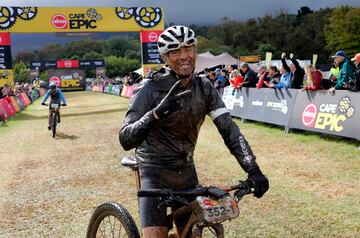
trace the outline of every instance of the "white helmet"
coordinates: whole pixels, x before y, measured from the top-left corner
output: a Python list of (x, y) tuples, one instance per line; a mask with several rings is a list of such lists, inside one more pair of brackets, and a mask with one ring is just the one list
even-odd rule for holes
[(185, 26), (178, 25), (169, 27), (159, 36), (158, 41), (158, 48), (160, 55), (164, 55), (171, 51), (181, 48), (179, 47), (196, 45), (197, 43), (197, 38), (196, 40), (194, 31), (187, 27)]

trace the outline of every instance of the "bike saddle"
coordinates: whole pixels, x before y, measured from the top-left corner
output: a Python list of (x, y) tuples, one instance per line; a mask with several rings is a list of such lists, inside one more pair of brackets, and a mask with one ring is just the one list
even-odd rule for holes
[(139, 164), (136, 158), (130, 157), (131, 156), (126, 156), (121, 159), (121, 165), (123, 165), (123, 166), (131, 168), (133, 170), (137, 170), (139, 166)]

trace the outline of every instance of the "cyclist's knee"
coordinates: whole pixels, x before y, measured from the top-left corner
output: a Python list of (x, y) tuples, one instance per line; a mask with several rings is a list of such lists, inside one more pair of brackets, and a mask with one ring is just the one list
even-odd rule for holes
[(168, 236), (168, 229), (167, 227), (159, 226), (155, 226), (151, 227), (148, 227), (142, 228), (143, 237), (146, 238), (167, 238)]

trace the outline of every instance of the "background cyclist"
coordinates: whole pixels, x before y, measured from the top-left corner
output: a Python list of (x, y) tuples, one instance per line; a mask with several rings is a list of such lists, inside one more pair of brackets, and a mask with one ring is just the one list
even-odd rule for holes
[(49, 85), (49, 89), (46, 93), (41, 103), (41, 105), (46, 105), (45, 103), (49, 96), (50, 96), (49, 115), (49, 120), (48, 130), (51, 130), (51, 109), (50, 107), (52, 103), (55, 103), (59, 105), (59, 106), (56, 110), (57, 118), (57, 123), (60, 123), (61, 121), (60, 116), (60, 105), (62, 100), (63, 104), (61, 105), (65, 106), (67, 105), (65, 97), (61, 90), (62, 89), (57, 88), (56, 84), (53, 82), (52, 81)]

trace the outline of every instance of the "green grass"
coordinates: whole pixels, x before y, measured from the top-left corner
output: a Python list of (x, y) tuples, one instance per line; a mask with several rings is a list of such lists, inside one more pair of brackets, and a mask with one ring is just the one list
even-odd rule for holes
[[(138, 222), (135, 184), (132, 172), (120, 166), (119, 158), (125, 155), (132, 155), (134, 151), (126, 152), (119, 146), (118, 134), (127, 109), (128, 100), (120, 97), (90, 92), (73, 92), (66, 94), (69, 106), (62, 108), (62, 123), (58, 126), (59, 135), (54, 140), (47, 129), (47, 108), (39, 106), (40, 100), (0, 127), (0, 143), (5, 146), (0, 152), (0, 214), (2, 218), (0, 225), (0, 237), (84, 237), (89, 219), (96, 206), (105, 201), (118, 201), (128, 208)], [(263, 198), (259, 199), (247, 195), (240, 203), (240, 218), (224, 223), (227, 237), (360, 237), (360, 158), (359, 141), (320, 135), (314, 133), (295, 131), (285, 134), (283, 128), (252, 122), (241, 124), (239, 119), (234, 119), (257, 155), (257, 160), (270, 182), (270, 189)], [(203, 185), (218, 184), (231, 184), (247, 177), (227, 149), (211, 120), (207, 117), (200, 133), (195, 156), (195, 161), (200, 181)]]

